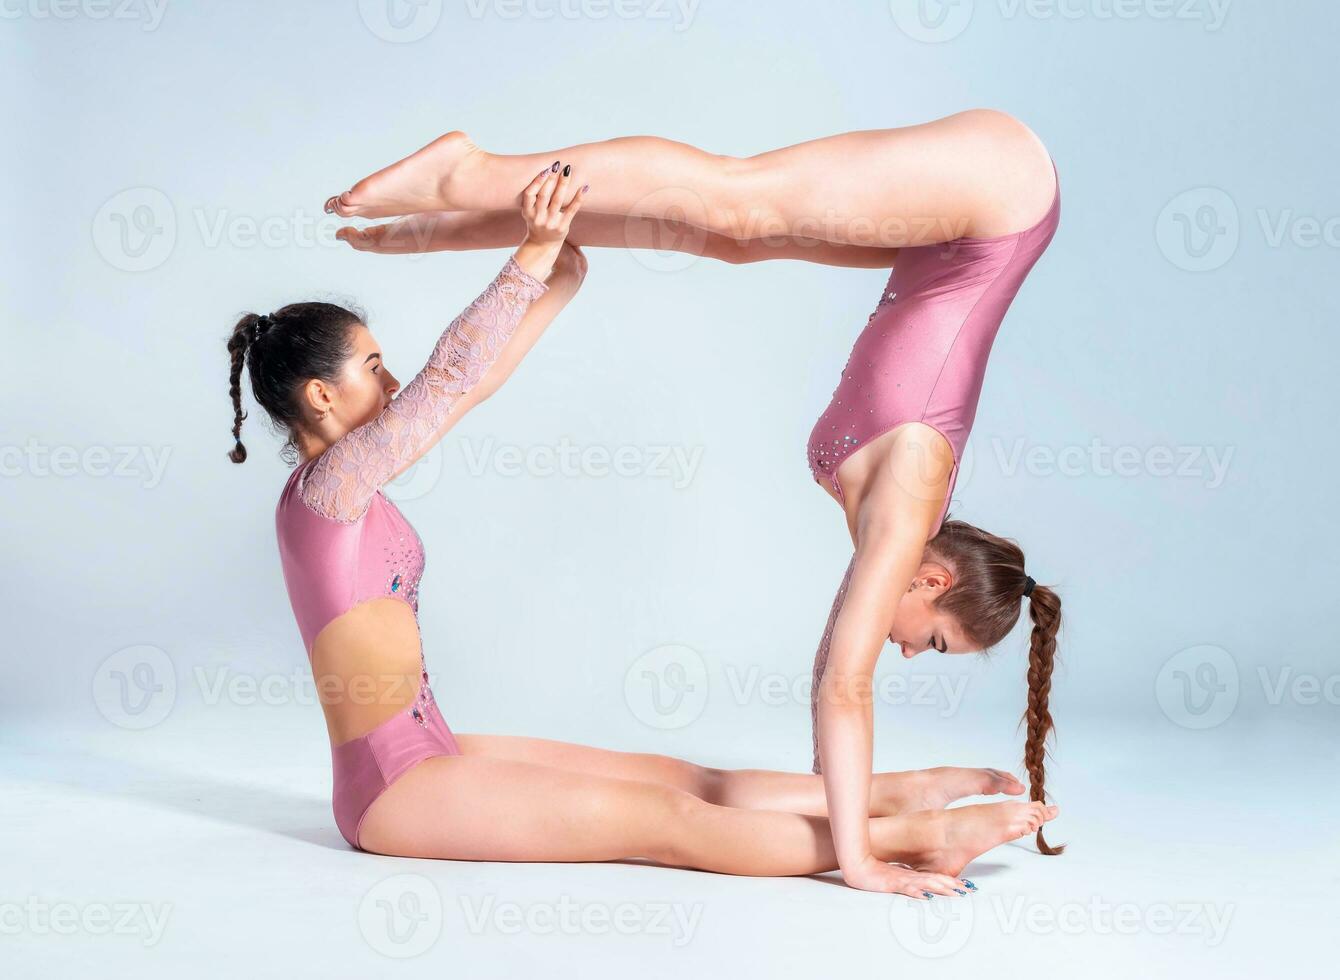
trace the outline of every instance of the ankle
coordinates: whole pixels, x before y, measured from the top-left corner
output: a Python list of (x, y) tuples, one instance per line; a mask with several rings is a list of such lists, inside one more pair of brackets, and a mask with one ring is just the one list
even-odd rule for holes
[(947, 814), (940, 810), (923, 810), (901, 816), (880, 818), (887, 822), (881, 841), (877, 843), (872, 833), (872, 843), (880, 860), (893, 861), (919, 866), (943, 853), (948, 843)]
[(482, 176), (488, 173), (493, 156), (478, 148), (465, 133), (454, 133), (465, 149), (438, 181), (438, 189), (443, 211), (461, 211), (474, 210), (470, 206), (473, 191), (477, 190)]

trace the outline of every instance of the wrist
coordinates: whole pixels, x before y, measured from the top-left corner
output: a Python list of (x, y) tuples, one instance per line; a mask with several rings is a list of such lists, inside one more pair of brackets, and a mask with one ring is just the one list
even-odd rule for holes
[(562, 240), (555, 242), (536, 242), (528, 236), (518, 248), (514, 256), (520, 268), (542, 282), (548, 278), (561, 251)]
[(887, 866), (872, 855), (868, 854), (858, 860), (853, 860), (839, 863), (839, 871), (846, 880), (853, 882), (867, 880), (871, 874), (884, 870)]

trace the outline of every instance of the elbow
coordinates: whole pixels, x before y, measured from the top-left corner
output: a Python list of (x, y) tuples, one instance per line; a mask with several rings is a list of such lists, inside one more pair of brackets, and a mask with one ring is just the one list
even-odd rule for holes
[(588, 261), (584, 253), (575, 245), (565, 242), (555, 263), (550, 285), (553, 286), (553, 280), (557, 280), (570, 292), (575, 293), (584, 280), (588, 269)]

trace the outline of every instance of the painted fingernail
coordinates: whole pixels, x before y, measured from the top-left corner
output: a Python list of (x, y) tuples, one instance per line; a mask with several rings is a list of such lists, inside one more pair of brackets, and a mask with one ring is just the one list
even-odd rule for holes
[(923, 891), (923, 896), (928, 899), (932, 899), (934, 897), (931, 893), (927, 891)]
[(571, 165), (565, 165), (562, 171), (562, 176), (566, 177), (570, 176), (571, 170)]
[(550, 169), (551, 172), (558, 172), (560, 165), (560, 161), (556, 160), (552, 165)]
[(589, 184), (584, 184), (581, 190), (582, 190), (583, 194), (589, 190)]
[(966, 887), (973, 890), (977, 890), (977, 886), (971, 881), (967, 879), (960, 879)]
[(960, 889), (953, 889), (957, 894), (965, 896), (967, 895), (967, 891)]

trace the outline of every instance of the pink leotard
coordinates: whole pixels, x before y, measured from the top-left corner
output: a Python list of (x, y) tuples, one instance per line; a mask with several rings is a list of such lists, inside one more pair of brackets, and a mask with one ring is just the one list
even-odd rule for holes
[(829, 479), (840, 500), (844, 498), (837, 472), (844, 461), (876, 437), (904, 423), (918, 420), (937, 429), (951, 445), (954, 459), (944, 503), (931, 536), (937, 534), (946, 514), (976, 412), (992, 344), (1011, 302), (1024, 279), (1053, 238), (1059, 219), (1059, 180), (1048, 214), (1024, 231), (993, 238), (960, 238), (940, 244), (899, 249), (885, 290), (853, 348), (830, 403), (813, 428), (806, 450), (814, 480)]
[[(527, 307), (548, 288), (510, 259), (492, 283), (440, 336), (425, 366), (375, 419), (347, 433), (320, 455), (301, 463), (288, 478), (274, 513), (285, 584), (309, 660), (318, 634), (330, 622), (364, 601), (389, 597), (407, 602), (417, 620), (419, 583), (424, 567), (424, 549), (416, 531), (380, 489), (428, 448), (456, 402), (480, 381), (514, 332)], [(421, 645), (421, 682), (414, 702), (364, 735), (332, 747), (334, 818), (343, 837), (356, 848), (362, 819), (371, 803), (406, 770), (429, 757), (461, 753), (432, 696)]]
[[(931, 536), (938, 534), (946, 515), (976, 411), (991, 348), (1007, 310), (1025, 278), (1053, 238), (1060, 219), (1059, 175), (1050, 210), (1028, 230), (992, 238), (960, 238), (940, 244), (900, 249), (884, 293), (856, 341), (829, 406), (813, 428), (806, 451), (815, 482), (828, 478), (841, 502), (844, 498), (837, 472), (843, 462), (876, 437), (908, 421), (921, 421), (936, 428), (952, 446), (954, 460), (945, 499)], [(826, 666), (832, 634), (854, 567), (849, 563), (817, 652), (812, 679), (813, 772), (820, 772), (817, 713), (819, 688)]]

